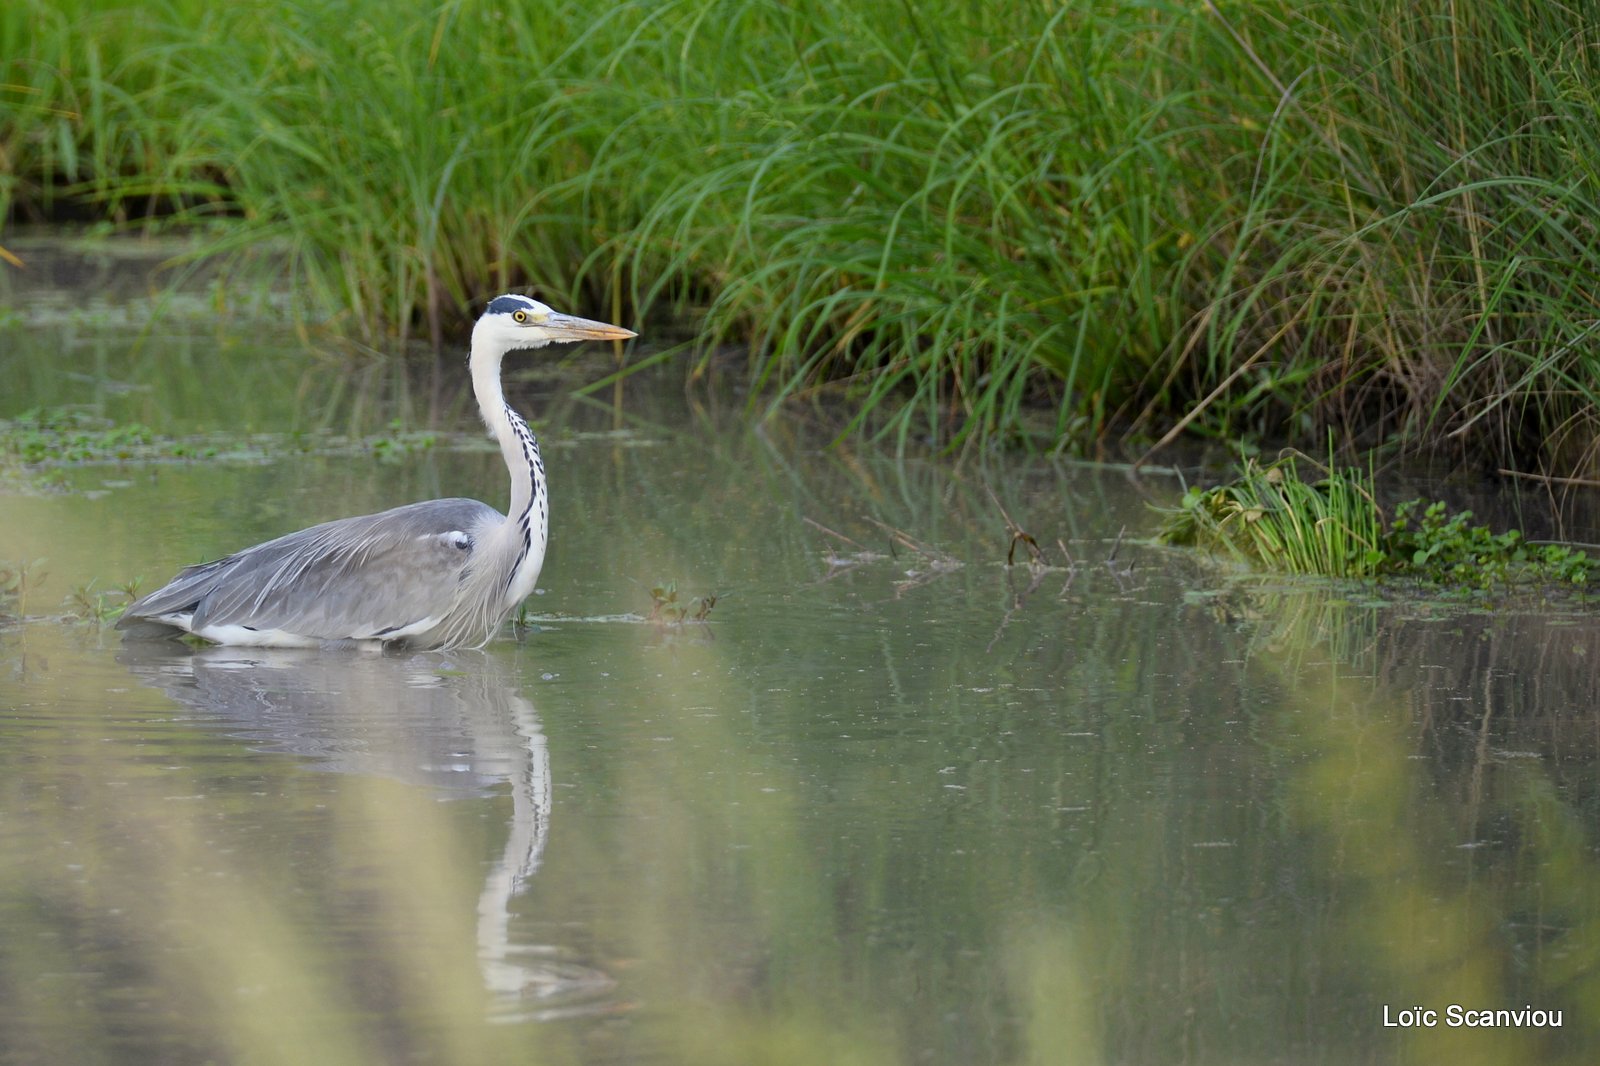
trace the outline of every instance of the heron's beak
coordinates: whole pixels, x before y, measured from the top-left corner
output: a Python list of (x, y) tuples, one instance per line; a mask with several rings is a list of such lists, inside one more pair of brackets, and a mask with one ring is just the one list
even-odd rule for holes
[(634, 331), (601, 322), (558, 313), (551, 313), (540, 325), (558, 341), (601, 340), (625, 340), (637, 336)]

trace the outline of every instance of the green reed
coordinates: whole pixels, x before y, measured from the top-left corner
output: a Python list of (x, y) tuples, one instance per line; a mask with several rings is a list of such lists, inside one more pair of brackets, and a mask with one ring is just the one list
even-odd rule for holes
[(488, 292), (522, 286), (596, 314), (691, 323), (697, 359), (726, 343), (745, 347), (765, 406), (821, 394), (845, 396), (850, 424), (932, 441), (1027, 436), (1083, 446), (1112, 431), (1158, 438), (1176, 424), (1217, 436), (1308, 437), (1331, 425), (1367, 443), (1452, 441), (1508, 462), (1586, 461), (1599, 400), (1590, 370), (1596, 280), (1597, 73), (1580, 13), (1553, 5), (1360, 2), (1349, 4), (847, 4), (839, 0), (687, 0), (499, 5), (463, 0), (427, 5), (252, 3), (219, 6), (172, 0), (136, 18), (105, 4), (26, 1), (0, 13), (0, 203), (19, 217), (82, 212), (208, 226), (212, 251), (283, 250), (307, 309), (366, 337), (421, 334), (438, 343)]

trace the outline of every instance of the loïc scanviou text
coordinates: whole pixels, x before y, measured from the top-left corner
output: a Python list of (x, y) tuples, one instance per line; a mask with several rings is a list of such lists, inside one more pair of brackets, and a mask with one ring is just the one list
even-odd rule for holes
[(1459, 1004), (1450, 1004), (1441, 1011), (1420, 1006), (1396, 1008), (1386, 1004), (1383, 1008), (1383, 1027), (1422, 1028), (1434, 1028), (1442, 1024), (1448, 1027), (1515, 1027), (1558, 1028), (1563, 1026), (1562, 1011), (1535, 1008), (1530, 1005), (1512, 1009), (1482, 1009), (1466, 1007)]

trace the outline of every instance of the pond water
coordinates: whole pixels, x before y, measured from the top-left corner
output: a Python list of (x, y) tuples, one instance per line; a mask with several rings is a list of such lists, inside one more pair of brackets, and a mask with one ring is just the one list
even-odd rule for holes
[[(11, 1063), (1122, 1063), (1591, 1061), (1600, 1044), (1599, 631), (1592, 608), (1517, 602), (1472, 611), (1355, 588), (1257, 580), (1147, 542), (1178, 481), (1038, 458), (896, 457), (856, 443), (830, 448), (795, 415), (747, 429), (739, 401), (631, 383), (602, 404), (572, 399), (570, 386), (605, 374), (610, 351), (529, 355), (509, 391), (544, 436), (553, 492), (551, 552), (525, 626), (472, 653), (272, 652), (127, 642), (90, 619), (101, 593), (316, 521), (456, 493), (503, 503), (504, 469), (475, 432), (453, 357), (439, 367), (312, 352), (319, 341), (197, 299), (148, 328), (144, 290), (100, 283), (130, 267), (91, 258), (46, 285), (0, 289), (0, 418), (66, 404), (156, 433), (129, 458), (26, 466), (0, 451), (0, 570), (43, 559), (0, 597), (0, 1061)], [(1451, 1008), (1560, 1012), (1561, 1025), (1457, 1026)], [(1008, 566), (1008, 515), (1043, 546), (1049, 567)]]

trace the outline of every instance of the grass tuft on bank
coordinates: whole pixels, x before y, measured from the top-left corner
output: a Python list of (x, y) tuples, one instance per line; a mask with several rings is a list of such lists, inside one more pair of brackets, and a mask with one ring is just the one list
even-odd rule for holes
[(1359, 578), (1377, 576), (1389, 560), (1382, 546), (1383, 519), (1371, 492), (1370, 480), (1354, 472), (1323, 468), (1314, 482), (1300, 473), (1301, 459), (1291, 456), (1267, 465), (1248, 459), (1237, 479), (1211, 488), (1188, 490), (1178, 510), (1169, 516), (1160, 537), (1169, 544), (1201, 546), (1286, 573)]

